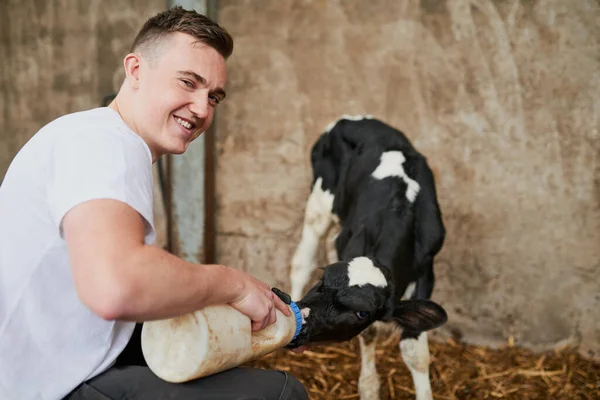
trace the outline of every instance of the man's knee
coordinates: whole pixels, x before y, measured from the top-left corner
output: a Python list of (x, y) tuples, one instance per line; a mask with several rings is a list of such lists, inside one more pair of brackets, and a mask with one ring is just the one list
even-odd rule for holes
[(286, 377), (286, 382), (282, 393), (281, 400), (308, 400), (308, 394), (303, 384), (294, 376), (290, 374), (283, 372)]
[(244, 382), (250, 384), (245, 386), (249, 390), (245, 393), (251, 396), (255, 395), (264, 399), (283, 400), (307, 400), (309, 397), (304, 385), (294, 376), (286, 372), (278, 370), (250, 369), (240, 368), (235, 370), (238, 375), (240, 383)]

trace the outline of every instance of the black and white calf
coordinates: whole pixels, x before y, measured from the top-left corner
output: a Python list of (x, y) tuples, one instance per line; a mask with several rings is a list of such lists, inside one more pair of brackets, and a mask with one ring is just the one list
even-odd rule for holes
[[(358, 335), (362, 358), (359, 388), (361, 399), (378, 399), (380, 385), (375, 364), (375, 340), (378, 332), (397, 327), (402, 329), (400, 347), (403, 360), (412, 374), (417, 400), (432, 399), (429, 375), (430, 357), (426, 332), (445, 323), (448, 318), (443, 308), (429, 299), (434, 285), (433, 259), (444, 243), (445, 231), (438, 203), (434, 179), (425, 157), (418, 152), (401, 132), (372, 117), (344, 117), (329, 125), (312, 148), (313, 187), (307, 202), (301, 240), (292, 259), (291, 282), (291, 295), (301, 308), (306, 321), (299, 336), (289, 347), (349, 340)], [(323, 268), (321, 280), (302, 297), (303, 291), (316, 265), (318, 247), (324, 235), (329, 265)]]

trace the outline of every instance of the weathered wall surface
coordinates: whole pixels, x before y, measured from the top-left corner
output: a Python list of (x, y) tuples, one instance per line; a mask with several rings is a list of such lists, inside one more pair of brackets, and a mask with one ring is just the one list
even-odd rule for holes
[(448, 309), (451, 319), (442, 332), (461, 336), (465, 341), (490, 344), (504, 343), (512, 335), (516, 344), (541, 349), (567, 344), (580, 344), (583, 354), (600, 356), (600, 157), (599, 122), (600, 108), (600, 7), (597, 1), (492, 1), (444, 0), (303, 1), (283, 0), (263, 2), (228, 0), (220, 2), (219, 21), (233, 33), (237, 45), (229, 64), (228, 100), (220, 108), (217, 133), (218, 261), (249, 271), (273, 285), (288, 289), (289, 260), (299, 240), (304, 209), (310, 183), (309, 149), (324, 127), (340, 115), (370, 113), (405, 131), (428, 158), (435, 172), (448, 235), (444, 249), (437, 260), (437, 287), (434, 297)]
[[(117, 0), (73, 0), (47, 1), (22, 0), (18, 1), (1, 1), (0, 6), (0, 182), (15, 154), (38, 129), (60, 115), (99, 106), (105, 96), (117, 91), (124, 76), (122, 60), (127, 53), (136, 33), (148, 17), (166, 8), (165, 0), (132, 0), (125, 2)], [(164, 241), (164, 217), (157, 215), (158, 242)]]

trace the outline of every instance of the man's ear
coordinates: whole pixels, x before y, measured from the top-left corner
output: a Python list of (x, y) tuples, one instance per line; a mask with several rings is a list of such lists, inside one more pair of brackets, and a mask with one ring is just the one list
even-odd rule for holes
[(126, 79), (133, 88), (139, 88), (139, 72), (141, 60), (141, 56), (136, 53), (130, 53), (125, 57), (124, 62), (123, 60), (126, 75)]
[(446, 323), (448, 318), (445, 310), (439, 305), (433, 301), (420, 299), (415, 299), (396, 302), (392, 314), (389, 319), (396, 322), (401, 328), (417, 332), (422, 332), (434, 329)]

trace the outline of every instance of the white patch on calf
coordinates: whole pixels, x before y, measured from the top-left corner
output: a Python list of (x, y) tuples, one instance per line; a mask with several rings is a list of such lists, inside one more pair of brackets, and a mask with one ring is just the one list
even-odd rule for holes
[(322, 236), (329, 227), (331, 223), (333, 216), (332, 212), (334, 199), (334, 195), (327, 190), (323, 190), (322, 185), (322, 179), (320, 176), (315, 182), (307, 203), (305, 214), (305, 226), (308, 224), (312, 230)]
[(325, 245), (327, 260), (328, 264), (332, 264), (339, 261), (336, 246), (336, 240), (339, 235), (340, 231), (339, 218), (335, 215), (333, 215), (333, 222), (329, 230), (325, 241)]
[(357, 257), (348, 263), (348, 268), (349, 286), (353, 286), (357, 285), (360, 286), (370, 284), (374, 286), (383, 287), (387, 287), (387, 281), (380, 269), (376, 267), (370, 259), (366, 257)]
[(299, 300), (305, 285), (309, 282), (312, 271), (316, 268), (316, 257), (320, 240), (328, 229), (332, 221), (333, 216), (332, 212), (334, 195), (328, 191), (322, 189), (322, 178), (319, 177), (315, 182), (306, 206), (301, 240), (293, 256), (291, 264), (291, 296), (294, 301)]
[(302, 322), (303, 326), (306, 322), (306, 318), (310, 315), (310, 308), (307, 307), (300, 310), (302, 318)]
[(381, 154), (380, 163), (372, 174), (374, 178), (381, 180), (387, 177), (393, 176), (401, 178), (407, 185), (406, 197), (410, 202), (414, 202), (421, 186), (407, 175), (402, 165), (406, 160), (406, 159), (401, 151), (388, 151)]
[(413, 379), (417, 400), (429, 400), (433, 399), (432, 394), (429, 375), (429, 371), (430, 355), (428, 345), (427, 332), (422, 332), (417, 339), (410, 338), (401, 340), (400, 344), (401, 356), (404, 362), (410, 371)]
[(407, 287), (404, 294), (401, 299), (406, 300), (406, 299), (410, 299), (414, 293), (415, 292), (416, 284), (415, 282), (411, 282)]
[(366, 114), (368, 115), (354, 115), (356, 116), (348, 115), (343, 115), (339, 118), (336, 120), (329, 123), (325, 128), (324, 132), (327, 133), (331, 131), (336, 124), (340, 121), (345, 119), (347, 120), (358, 121), (364, 119), (373, 119), (372, 115)]

